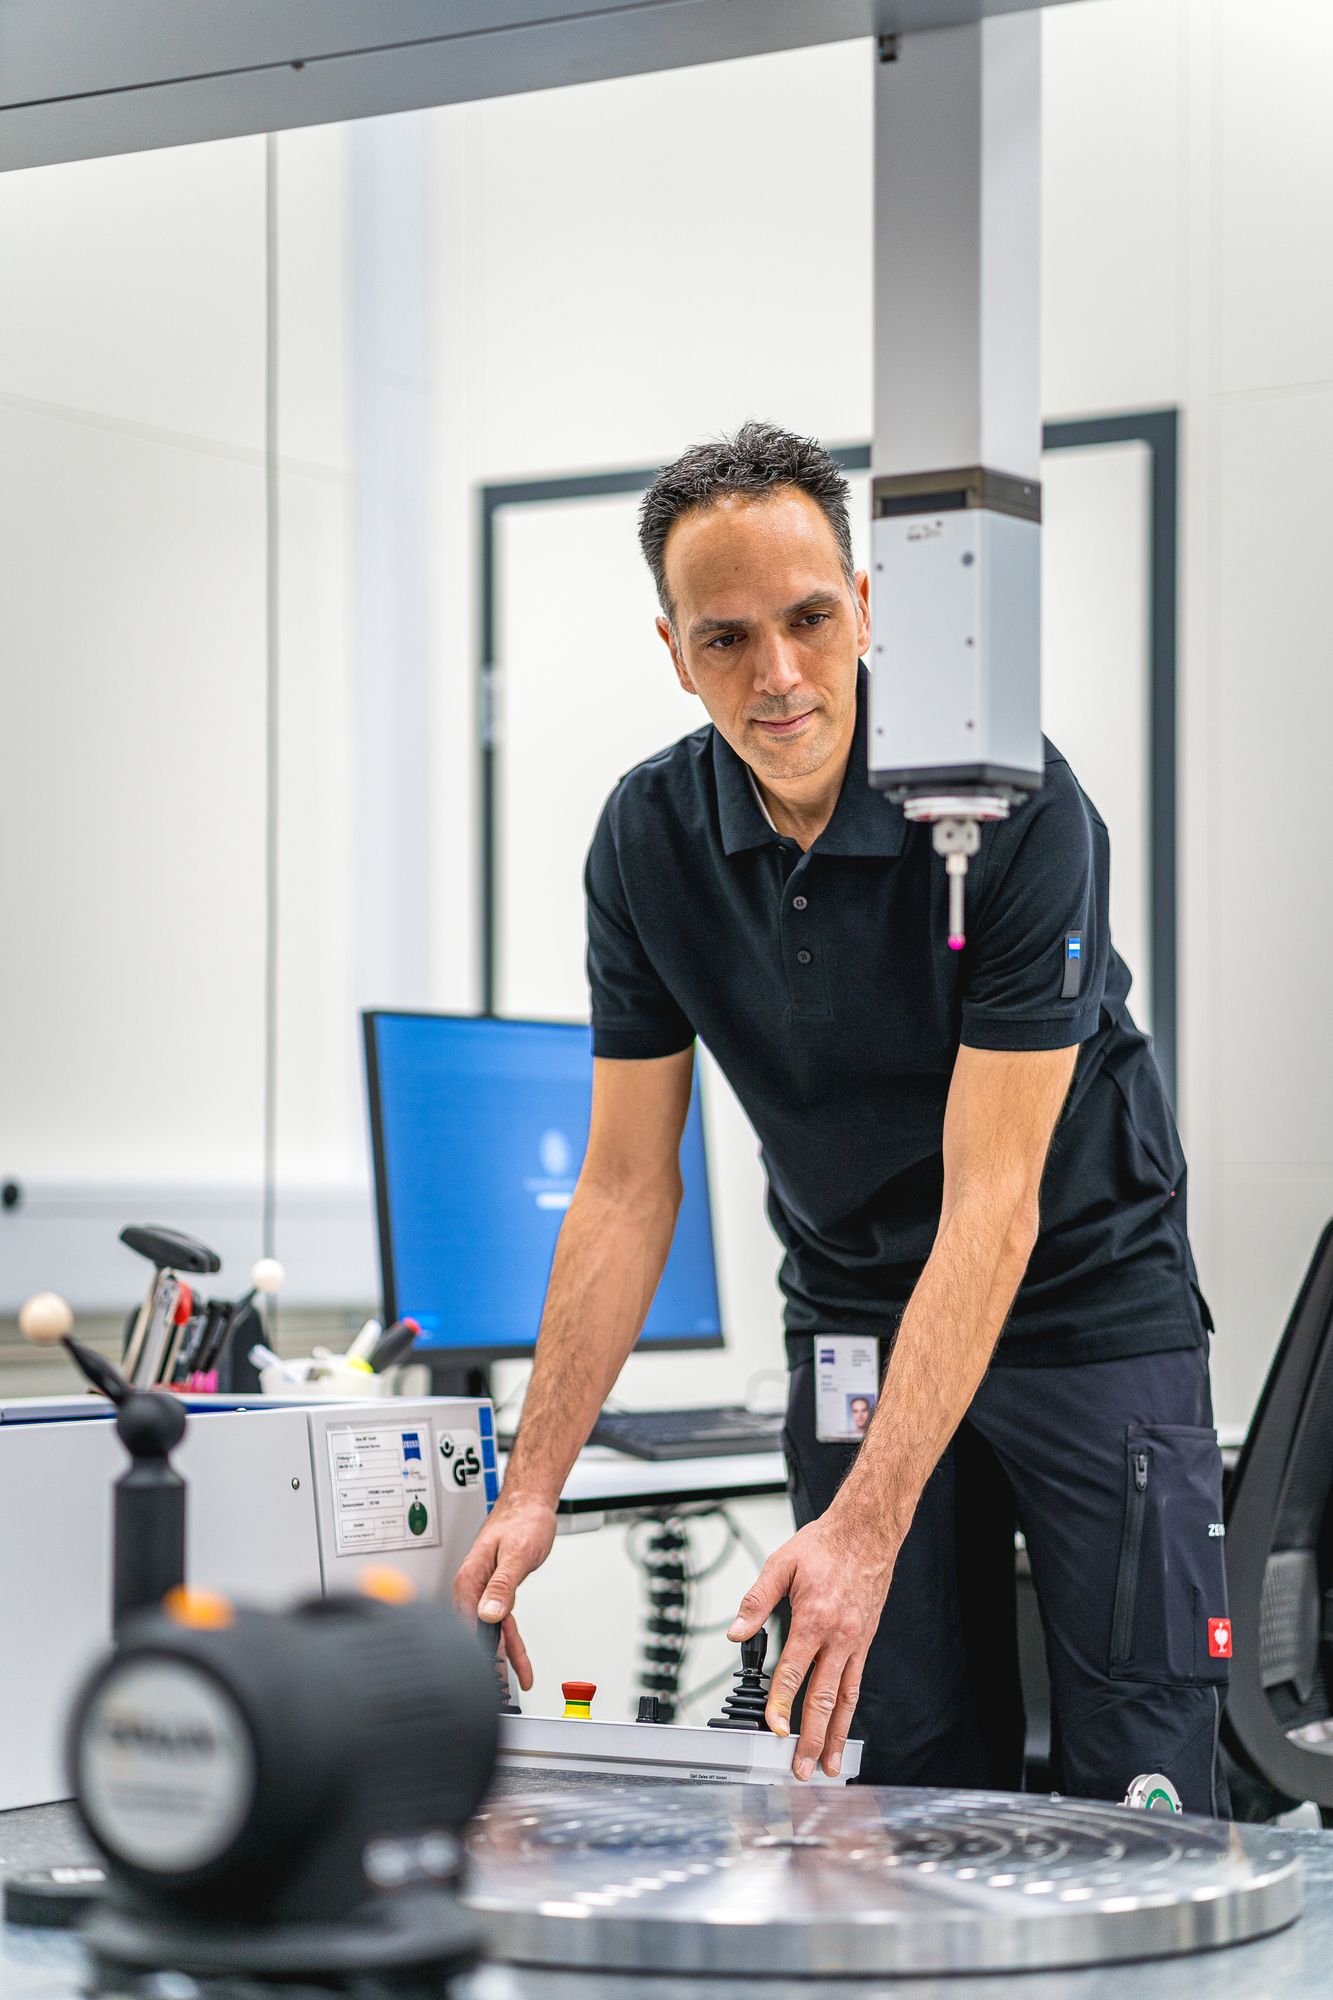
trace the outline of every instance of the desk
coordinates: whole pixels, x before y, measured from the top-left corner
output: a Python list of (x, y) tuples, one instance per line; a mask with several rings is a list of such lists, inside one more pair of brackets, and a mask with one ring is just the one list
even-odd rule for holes
[(645, 1511), (758, 1497), (781, 1498), (787, 1493), (787, 1474), (782, 1454), (778, 1451), (659, 1461), (635, 1458), (605, 1446), (588, 1446), (582, 1451), (564, 1487), (558, 1506), (558, 1531), (566, 1533), (585, 1532)]

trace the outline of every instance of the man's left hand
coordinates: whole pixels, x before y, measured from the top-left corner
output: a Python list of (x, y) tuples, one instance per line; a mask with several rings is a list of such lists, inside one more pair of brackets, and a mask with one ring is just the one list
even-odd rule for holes
[(727, 1637), (736, 1642), (753, 1637), (785, 1595), (791, 1602), (790, 1634), (772, 1676), (765, 1717), (771, 1730), (780, 1737), (790, 1735), (792, 1705), (809, 1673), (793, 1770), (798, 1780), (811, 1778), (817, 1760), (827, 1775), (837, 1776), (859, 1695), (863, 1663), (881, 1617), (901, 1539), (885, 1528), (850, 1530), (830, 1511), (795, 1534), (770, 1557), (753, 1586), (744, 1595)]

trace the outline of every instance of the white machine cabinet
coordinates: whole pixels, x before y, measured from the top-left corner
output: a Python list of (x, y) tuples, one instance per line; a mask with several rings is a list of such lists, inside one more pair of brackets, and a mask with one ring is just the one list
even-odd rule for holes
[[(187, 1579), (237, 1599), (272, 1606), (355, 1586), (361, 1570), (390, 1564), (408, 1575), (421, 1595), (444, 1595), (496, 1492), (491, 1408), (474, 1400), (385, 1398), (359, 1403), (191, 1406), (190, 1424), (173, 1460), (187, 1480)], [(0, 1404), (0, 1810), (67, 1797), (63, 1729), (74, 1691), (110, 1638), (112, 1490), (128, 1461), (110, 1418), (91, 1398)]]

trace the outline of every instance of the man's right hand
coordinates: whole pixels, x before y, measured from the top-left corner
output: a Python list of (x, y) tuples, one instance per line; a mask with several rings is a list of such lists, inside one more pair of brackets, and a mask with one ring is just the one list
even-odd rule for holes
[(517, 1589), (522, 1580), (546, 1560), (555, 1539), (556, 1519), (554, 1507), (540, 1500), (502, 1495), (456, 1575), (453, 1592), (454, 1606), (463, 1617), (501, 1626), (504, 1652), (525, 1693), (533, 1686), (532, 1666), (512, 1614)]

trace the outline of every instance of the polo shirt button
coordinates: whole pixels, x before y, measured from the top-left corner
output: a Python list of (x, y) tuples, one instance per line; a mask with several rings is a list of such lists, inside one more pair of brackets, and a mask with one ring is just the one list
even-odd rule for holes
[(813, 959), (813, 953), (807, 949), (801, 949), (796, 953), (797, 961), (802, 965), (807, 965), (811, 963)]
[(799, 911), (806, 909), (808, 900), (804, 895), (798, 895), (793, 898), (793, 908)]

